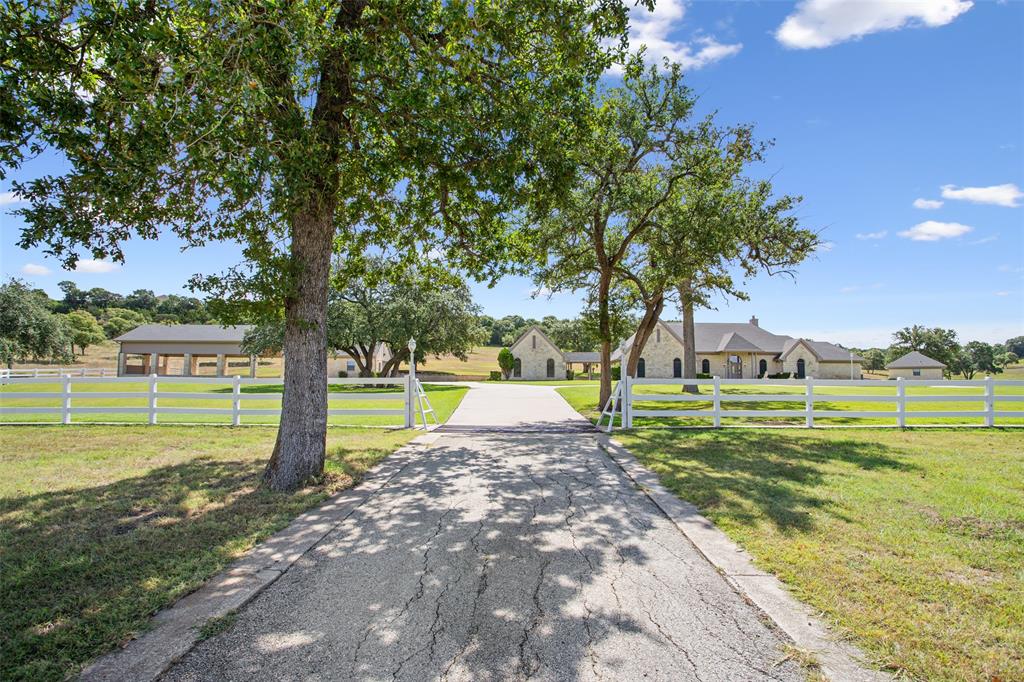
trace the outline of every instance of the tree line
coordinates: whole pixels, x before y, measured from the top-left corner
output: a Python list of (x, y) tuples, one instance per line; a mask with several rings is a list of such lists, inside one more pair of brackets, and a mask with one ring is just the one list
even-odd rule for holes
[(999, 374), (1008, 366), (1016, 364), (1024, 354), (1024, 336), (1013, 337), (1002, 343), (993, 344), (975, 340), (960, 344), (956, 330), (937, 327), (931, 328), (921, 325), (915, 325), (897, 330), (893, 335), (891, 345), (886, 348), (855, 349), (864, 359), (863, 368), (872, 371), (880, 371), (889, 363), (912, 351), (917, 351), (946, 365), (944, 373), (947, 378), (959, 375), (968, 381), (979, 374)]

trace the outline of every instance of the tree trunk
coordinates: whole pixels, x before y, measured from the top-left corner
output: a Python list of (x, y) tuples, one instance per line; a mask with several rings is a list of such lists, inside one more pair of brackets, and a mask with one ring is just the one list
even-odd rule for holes
[[(680, 306), (682, 314), (683, 332), (683, 378), (694, 379), (697, 373), (696, 364), (694, 309), (692, 291), (692, 284), (691, 280), (686, 280), (679, 286)], [(685, 385), (682, 392), (697, 394), (699, 390), (697, 385)]]
[(629, 376), (635, 377), (641, 355), (647, 342), (654, 331), (664, 307), (664, 295), (659, 295), (656, 299), (645, 303), (645, 311), (638, 326), (631, 349), (626, 369)]
[(298, 268), (295, 278), (295, 288), (285, 302), (285, 324), (284, 353), (288, 360), (285, 372), (280, 425), (274, 450), (263, 475), (264, 484), (277, 491), (291, 490), (322, 474), (325, 460), (327, 417), (327, 349), (326, 325), (329, 271), (333, 231), (333, 209), (298, 215), (291, 220), (291, 237), (292, 257)]
[(609, 297), (611, 281), (611, 271), (609, 270), (600, 274), (598, 294), (599, 329), (601, 360), (601, 368), (598, 410), (602, 410), (611, 396), (611, 336), (609, 308)]

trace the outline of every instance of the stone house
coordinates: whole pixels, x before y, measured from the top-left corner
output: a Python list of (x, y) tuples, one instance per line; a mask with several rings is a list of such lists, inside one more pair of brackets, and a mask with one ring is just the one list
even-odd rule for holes
[[(695, 345), (698, 373), (725, 378), (761, 378), (767, 375), (788, 372), (795, 378), (811, 377), (826, 379), (840, 379), (861, 378), (861, 358), (847, 349), (831, 343), (774, 334), (760, 327), (756, 316), (746, 323), (695, 323)], [(683, 338), (683, 323), (659, 321), (643, 352), (637, 370), (638, 378), (682, 378)], [(625, 362), (632, 348), (633, 337), (629, 337), (612, 355), (612, 361)]]
[(511, 378), (522, 380), (566, 379), (566, 360), (565, 355), (538, 326), (530, 326), (509, 348), (515, 358)]
[(945, 364), (929, 357), (917, 351), (912, 351), (884, 366), (891, 378), (902, 378), (910, 380), (942, 380), (944, 376)]

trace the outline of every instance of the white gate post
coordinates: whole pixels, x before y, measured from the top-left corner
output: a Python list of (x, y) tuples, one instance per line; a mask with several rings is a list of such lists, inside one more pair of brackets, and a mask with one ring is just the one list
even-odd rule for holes
[(814, 417), (813, 413), (814, 405), (813, 382), (813, 377), (808, 375), (805, 380), (806, 381), (805, 392), (805, 424), (806, 428), (814, 428)]
[(904, 380), (903, 377), (896, 377), (897, 397), (897, 426), (902, 429), (906, 427), (906, 400)]
[(415, 379), (414, 372), (410, 371), (406, 376), (405, 389), (405, 428), (415, 428)]
[(151, 426), (157, 424), (157, 415), (156, 411), (157, 405), (157, 374), (153, 372), (150, 376), (149, 387), (149, 405), (148, 422)]
[(984, 393), (985, 397), (984, 401), (985, 417), (985, 426), (990, 427), (994, 426), (994, 385), (992, 376), (985, 376), (985, 382)]
[(233, 379), (232, 418), (232, 426), (240, 426), (241, 391), (240, 376), (236, 375)]
[(720, 377), (716, 375), (713, 378), (713, 428), (721, 428), (721, 390)]
[(71, 424), (71, 378), (66, 376), (62, 380), (63, 387), (62, 404), (62, 424)]
[(622, 397), (623, 401), (622, 408), (622, 428), (632, 428), (633, 424), (632, 404), (633, 400), (632, 392), (633, 388), (632, 382), (633, 378), (627, 374), (622, 378)]

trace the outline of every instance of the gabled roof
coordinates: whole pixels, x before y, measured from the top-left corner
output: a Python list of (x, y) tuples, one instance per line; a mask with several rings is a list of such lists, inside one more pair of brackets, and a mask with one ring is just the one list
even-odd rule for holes
[(757, 352), (763, 350), (747, 339), (738, 332), (731, 332), (723, 335), (717, 349), (720, 352)]
[[(790, 339), (786, 343), (780, 359), (784, 359), (799, 345), (806, 347), (815, 357), (820, 362), (838, 362), (842, 361), (849, 362), (851, 358), (851, 351), (838, 345), (827, 342), (800, 338), (802, 339)], [(854, 352), (851, 359), (857, 363), (864, 360)]]
[(564, 361), (564, 353), (559, 348), (538, 325), (532, 325), (522, 332), (518, 338), (509, 346), (510, 350), (515, 347), (528, 335), (532, 332), (536, 332), (562, 356)]
[[(694, 323), (694, 332), (696, 352), (700, 354), (712, 354), (723, 352), (721, 346), (731, 344), (746, 344), (743, 348), (737, 347), (727, 349), (735, 352), (782, 353), (785, 342), (792, 337), (773, 334), (751, 323)], [(660, 322), (681, 345), (683, 342), (683, 326), (681, 322)], [(633, 343), (635, 335), (628, 338), (619, 348), (620, 354), (630, 348)], [(732, 335), (738, 335), (739, 339), (731, 339)]]
[(917, 351), (912, 351), (885, 365), (885, 369), (917, 369), (930, 368), (943, 369), (947, 366), (939, 361), (933, 359)]
[(241, 343), (245, 334), (254, 325), (238, 325), (230, 326), (195, 324), (169, 325), (160, 324), (143, 324), (114, 339), (118, 342), (134, 342), (157, 341), (182, 342), (207, 342)]
[(600, 352), (564, 352), (563, 354), (565, 362), (570, 363), (596, 363), (600, 362)]

